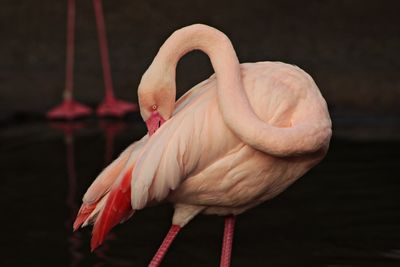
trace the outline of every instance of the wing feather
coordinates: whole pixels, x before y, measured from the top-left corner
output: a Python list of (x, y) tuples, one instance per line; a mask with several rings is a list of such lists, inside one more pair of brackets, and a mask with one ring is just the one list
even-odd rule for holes
[(211, 98), (215, 97), (215, 92), (210, 92), (209, 87), (216, 86), (208, 81), (200, 84), (201, 85), (196, 91), (181, 102), (177, 110), (176, 114), (161, 127), (152, 137), (142, 150), (141, 154), (138, 158), (135, 168), (132, 174), (131, 189), (131, 203), (133, 209), (142, 209), (152, 200), (160, 201), (167, 197), (168, 193), (172, 190), (176, 189), (187, 174), (195, 166), (198, 153), (194, 153), (195, 149), (190, 144), (200, 139), (195, 137), (201, 133), (202, 121), (208, 105)]

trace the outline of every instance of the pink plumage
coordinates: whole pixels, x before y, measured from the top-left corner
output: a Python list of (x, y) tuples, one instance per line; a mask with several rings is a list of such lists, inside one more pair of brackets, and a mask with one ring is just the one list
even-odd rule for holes
[(87, 204), (83, 203), (78, 213), (74, 223), (73, 226), (73, 230), (76, 231), (89, 217), (96, 207), (98, 202), (91, 204)]
[(127, 172), (124, 177), (120, 184), (115, 188), (110, 191), (109, 196), (98, 218), (94, 224), (93, 233), (92, 231), (91, 249), (93, 252), (97, 247), (103, 243), (105, 235), (110, 231), (110, 229), (128, 217), (132, 212), (130, 201), (131, 189), (130, 185), (131, 179), (131, 172)]
[[(331, 135), (331, 123), (326, 103), (313, 79), (306, 72), (295, 66), (279, 62), (261, 62), (240, 64), (230, 41), (222, 32), (204, 25), (193, 25), (174, 32), (163, 45), (151, 65), (143, 76), (138, 90), (141, 115), (148, 125), (159, 127), (151, 137), (147, 135), (128, 149), (96, 179), (84, 199), (84, 203), (100, 202), (85, 222), (95, 221), (92, 244), (96, 247), (110, 228), (120, 221), (130, 208), (135, 211), (146, 207), (149, 203), (170, 202), (174, 204), (175, 210), (168, 240), (175, 237), (179, 229), (184, 226), (199, 213), (227, 216), (221, 266), (229, 266), (234, 224), (233, 215), (237, 215), (278, 195), (320, 161), (327, 152)], [(194, 49), (201, 50), (209, 56), (216, 74), (195, 86), (175, 103), (175, 68), (181, 56)], [(157, 267), (171, 242), (163, 242), (162, 248), (151, 263)], [(131, 169), (131, 176), (124, 175)], [(127, 195), (130, 187), (130, 199)]]

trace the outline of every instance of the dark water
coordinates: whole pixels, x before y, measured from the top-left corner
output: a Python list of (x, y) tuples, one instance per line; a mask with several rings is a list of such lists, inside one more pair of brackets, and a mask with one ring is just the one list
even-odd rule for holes
[[(172, 210), (170, 205), (164, 205), (139, 212), (126, 223), (115, 228), (108, 237), (104, 245), (94, 253), (90, 253), (90, 228), (73, 233), (70, 229), (84, 192), (102, 168), (126, 146), (144, 134), (145, 129), (143, 124), (89, 121), (72, 125), (64, 124), (51, 125), (44, 122), (15, 124), (0, 129), (0, 202), (2, 214), (1, 219), (0, 266), (146, 266), (158, 247), (170, 225)], [(322, 163), (297, 182), (279, 197), (238, 217), (234, 245), (232, 266), (400, 266), (400, 180), (398, 171), (400, 163), (400, 141), (374, 142), (353, 142), (334, 139), (328, 156)], [(211, 216), (199, 216), (181, 231), (166, 258), (163, 266), (218, 266), (222, 238), (223, 218)]]

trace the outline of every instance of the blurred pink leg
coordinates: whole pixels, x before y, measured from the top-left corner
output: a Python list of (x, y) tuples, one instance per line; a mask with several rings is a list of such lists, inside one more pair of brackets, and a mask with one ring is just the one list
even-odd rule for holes
[(149, 265), (149, 267), (156, 267), (160, 265), (165, 255), (173, 241), (179, 232), (181, 228), (180, 226), (176, 225), (172, 225), (163, 242), (160, 247), (151, 261)]
[(107, 43), (105, 23), (102, 4), (102, 0), (93, 0), (93, 4), (95, 12), (96, 22), (98, 34), (100, 50), (101, 61), (103, 70), (103, 74), (105, 89), (105, 99), (99, 106), (96, 113), (100, 116), (108, 116), (121, 117), (127, 113), (132, 112), (137, 110), (137, 105), (129, 103), (125, 101), (115, 99), (114, 94), (110, 63), (109, 60), (108, 47)]
[(74, 49), (75, 27), (75, 0), (68, 0), (67, 13), (67, 29), (66, 62), (66, 71), (65, 90), (63, 94), (63, 102), (59, 105), (50, 110), (47, 114), (48, 119), (73, 119), (79, 117), (87, 116), (91, 114), (91, 109), (79, 103), (73, 99), (73, 83), (74, 79), (73, 75), (74, 63)]
[(223, 240), (222, 252), (221, 257), (220, 266), (223, 267), (229, 267), (231, 262), (231, 256), (233, 239), (234, 231), (235, 220), (235, 216), (227, 216), (225, 219), (224, 235)]

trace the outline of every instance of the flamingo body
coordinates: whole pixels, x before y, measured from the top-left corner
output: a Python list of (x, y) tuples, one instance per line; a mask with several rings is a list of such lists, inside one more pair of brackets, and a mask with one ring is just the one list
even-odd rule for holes
[[(190, 90), (175, 103), (172, 114), (151, 137), (147, 135), (129, 147), (109, 166), (97, 178), (84, 196), (83, 203), (74, 228), (91, 223), (95, 224), (93, 232), (92, 250), (100, 244), (111, 227), (146, 206), (166, 201), (173, 203), (175, 207), (173, 225), (182, 227), (198, 214), (237, 215), (279, 194), (321, 160), (327, 152), (331, 133), (331, 124), (326, 103), (314, 81), (307, 73), (295, 66), (279, 62), (263, 62), (238, 64), (234, 53), (222, 55), (220, 62), (213, 51), (206, 47), (213, 46), (212, 42), (199, 45), (209, 54), (216, 73)], [(170, 39), (178, 39), (165, 44), (160, 50), (159, 55), (171, 49), (171, 44), (181, 42), (194, 31), (211, 39), (217, 45), (225, 46), (229, 50), (230, 42), (208, 33), (210, 27), (198, 25), (174, 34)], [(141, 114), (147, 116), (143, 107), (153, 101), (141, 100)], [(189, 51), (190, 47), (176, 53), (175, 61)], [(176, 236), (178, 228), (174, 227), (169, 235), (170, 241)], [(234, 66), (223, 73), (224, 63)], [(163, 112), (162, 108), (159, 112), (150, 113), (162, 117)], [(227, 225), (233, 229), (234, 221)], [(169, 94), (167, 90), (162, 89), (161, 93)], [(141, 79), (148, 80), (148, 74)], [(229, 84), (237, 89), (230, 89)]]
[[(225, 124), (218, 106), (216, 76), (213, 76), (191, 89), (188, 94), (178, 101), (176, 111), (173, 116), (147, 143), (142, 158), (132, 175), (139, 178), (132, 180), (132, 205), (134, 209), (141, 209), (150, 201), (161, 201), (165, 199), (178, 205), (174, 219), (174, 223), (182, 226), (186, 224), (186, 216), (193, 216), (187, 210), (186, 205), (199, 207), (191, 211), (196, 214), (200, 208), (206, 213), (219, 215), (238, 214), (278, 194), (323, 158), (328, 147), (328, 143), (319, 150), (306, 156), (282, 158), (274, 157), (256, 150), (242, 142)], [(255, 112), (259, 117), (270, 124), (281, 127), (288, 127), (295, 116), (307, 116), (317, 112), (321, 119), (327, 115), (325, 103), (316, 86), (310, 87), (309, 83), (314, 84), (311, 78), (297, 67), (278, 62), (261, 62), (240, 65), (246, 93)], [(180, 215), (182, 206), (185, 216)], [(154, 155), (159, 155), (156, 162)]]
[[(174, 224), (183, 226), (195, 215), (201, 211), (205, 213), (222, 215), (239, 214), (277, 195), (322, 159), (328, 149), (328, 143), (319, 150), (306, 156), (282, 158), (267, 155), (243, 143), (224, 123), (217, 101), (216, 77), (214, 75), (193, 88), (178, 100), (173, 118), (169, 120), (149, 139), (145, 136), (136, 150), (135, 156), (131, 155), (135, 147), (129, 147), (118, 159), (103, 172), (88, 191), (87, 196), (93, 191), (98, 195), (85, 202), (91, 203), (108, 196), (111, 186), (118, 187), (117, 178), (127, 172), (132, 170), (132, 209), (141, 209), (151, 202), (160, 202), (166, 200), (176, 205)], [(256, 114), (265, 121), (271, 124), (282, 127), (289, 126), (293, 116), (306, 116), (310, 113), (317, 113), (322, 117), (327, 115), (325, 105), (317, 87), (302, 87), (298, 84), (314, 82), (298, 67), (279, 62), (241, 63), (242, 78), (247, 95)], [(125, 165), (129, 155), (131, 158), (131, 169)], [(142, 157), (134, 167), (138, 154)]]

